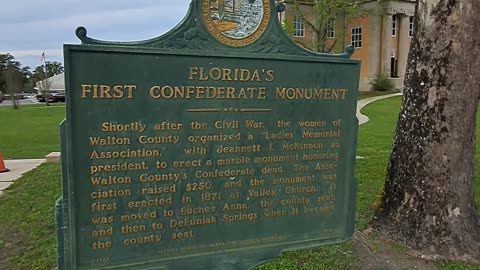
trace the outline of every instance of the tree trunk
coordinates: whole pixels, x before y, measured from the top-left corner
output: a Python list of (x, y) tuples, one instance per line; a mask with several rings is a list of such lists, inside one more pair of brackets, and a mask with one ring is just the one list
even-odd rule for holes
[(46, 106), (50, 106), (49, 101), (49, 97), (50, 95), (49, 92), (48, 88), (45, 92), (44, 96), (45, 100), (45, 102)]
[(461, 260), (480, 263), (480, 220), (476, 212), (474, 201), (474, 160), (476, 113), (480, 96), (480, 38), (477, 33), (480, 23), (480, 0), (418, 0), (415, 21), (415, 32), (409, 57), (402, 108), (400, 114), (387, 173), (382, 207), (372, 221), (373, 226), (388, 237), (401, 241), (409, 247), (420, 251), (429, 258)]
[(16, 66), (12, 65), (8, 66), (4, 73), (5, 81), (5, 83), (7, 87), (8, 92), (9, 92), (11, 97), (12, 103), (14, 109), (19, 109), (19, 105), (17, 93), (19, 91), (23, 88), (23, 78), (21, 73), (17, 68)]
[(14, 92), (13, 91), (12, 96), (13, 109), (19, 109), (19, 101), (18, 96), (16, 92)]

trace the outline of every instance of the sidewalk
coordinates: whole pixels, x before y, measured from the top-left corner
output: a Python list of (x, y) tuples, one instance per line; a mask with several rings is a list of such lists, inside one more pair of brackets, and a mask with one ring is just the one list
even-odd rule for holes
[(9, 172), (0, 173), (0, 196), (5, 189), (9, 186), (24, 173), (33, 169), (45, 162), (45, 159), (22, 159), (18, 160), (4, 160), (6, 168), (10, 170)]
[[(5, 160), (6, 167), (11, 171), (8, 172), (0, 173), (0, 196), (5, 189), (9, 186), (24, 173), (31, 170), (35, 168), (46, 161), (46, 159), (20, 159), (18, 160)], [(373, 102), (383, 99), (395, 96), (399, 96), (403, 94), (401, 93), (387, 95), (368, 98), (358, 101), (357, 106), (357, 117), (359, 121), (359, 125), (366, 124), (369, 120), (369, 118), (361, 113), (361, 110), (367, 105)]]
[(396, 96), (400, 96), (404, 94), (402, 93), (394, 93), (396, 94), (392, 94), (386, 95), (373, 97), (360, 100), (357, 103), (357, 112), (356, 114), (359, 121), (359, 125), (361, 125), (367, 123), (369, 120), (369, 118), (365, 115), (362, 114), (361, 111), (365, 106), (371, 103), (379, 100)]

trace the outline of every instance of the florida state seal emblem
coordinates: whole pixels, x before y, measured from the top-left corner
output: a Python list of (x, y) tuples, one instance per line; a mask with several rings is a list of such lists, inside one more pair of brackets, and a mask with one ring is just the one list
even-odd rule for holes
[(268, 25), (270, 18), (270, 0), (202, 0), (202, 6), (203, 20), (209, 32), (213, 35), (216, 40), (225, 45), (232, 47), (241, 47), (249, 45), (255, 42), (265, 31)]

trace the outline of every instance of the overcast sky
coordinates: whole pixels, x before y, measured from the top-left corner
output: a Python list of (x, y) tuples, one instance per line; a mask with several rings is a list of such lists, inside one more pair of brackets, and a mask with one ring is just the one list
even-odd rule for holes
[(86, 26), (89, 37), (105, 40), (124, 41), (142, 40), (159, 36), (172, 28), (179, 23), (186, 14), (190, 0), (137, 0), (133, 1), (121, 0), (25, 0), (1, 0), (0, 7), (0, 53), (10, 53), (25, 66), (29, 66), (33, 69), (40, 64), (40, 56), (45, 49), (47, 61), (59, 61), (63, 63), (62, 44), (79, 44), (80, 42), (75, 35), (75, 29), (81, 25)]

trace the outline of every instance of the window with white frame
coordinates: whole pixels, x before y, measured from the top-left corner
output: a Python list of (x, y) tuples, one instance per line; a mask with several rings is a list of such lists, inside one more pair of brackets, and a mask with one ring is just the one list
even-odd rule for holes
[(396, 36), (397, 28), (397, 17), (396, 15), (392, 15), (392, 36)]
[(411, 16), (409, 18), (409, 37), (413, 37), (414, 31), (414, 18), (415, 17)]
[(360, 27), (353, 27), (351, 31), (351, 43), (354, 48), (361, 48), (362, 46), (362, 28)]
[(304, 37), (305, 35), (305, 25), (303, 20), (302, 17), (298, 16), (296, 16), (294, 17), (293, 26), (293, 37)]
[(326, 30), (327, 38), (335, 38), (335, 21), (334, 19), (330, 19), (329, 21), (328, 19)]

